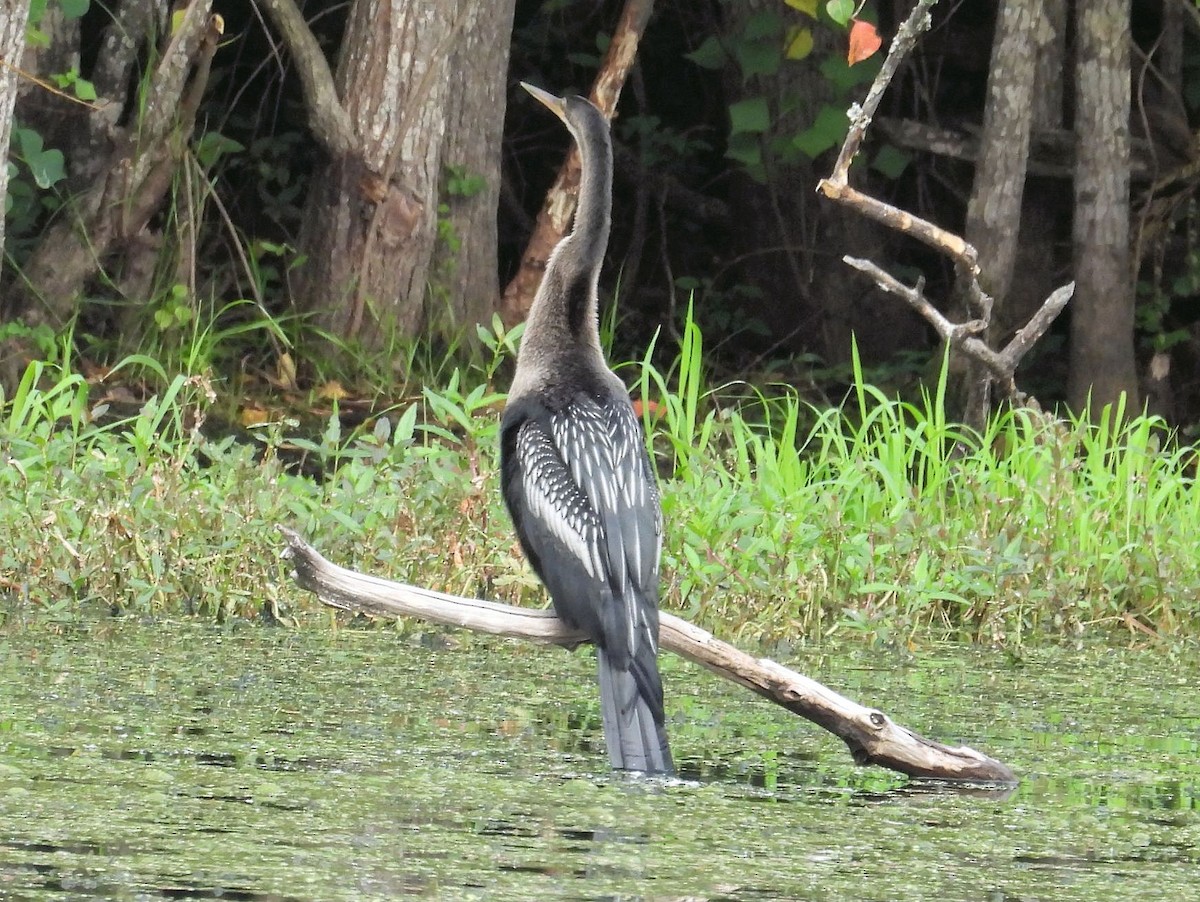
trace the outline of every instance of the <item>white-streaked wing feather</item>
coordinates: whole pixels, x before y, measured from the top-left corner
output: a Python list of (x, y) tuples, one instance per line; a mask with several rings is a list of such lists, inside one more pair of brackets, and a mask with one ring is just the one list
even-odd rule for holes
[[(621, 606), (618, 616), (624, 623), (629, 655), (635, 654), (640, 635), (656, 649), (657, 641), (638, 594), (655, 591), (661, 547), (661, 515), (657, 490), (644, 457), (640, 429), (631, 407), (606, 408), (585, 395), (549, 417), (548, 430), (532, 423), (521, 428), (515, 449), (523, 462), (523, 486), (529, 512), (582, 563), (590, 577), (608, 582), (612, 601)], [(654, 537), (642, 533), (653, 523)]]
[(578, 559), (592, 578), (599, 578), (603, 572), (599, 552), (600, 524), (587, 499), (572, 480), (550, 438), (537, 426), (527, 423), (518, 433), (516, 451), (523, 463), (522, 484), (529, 514), (534, 517)]

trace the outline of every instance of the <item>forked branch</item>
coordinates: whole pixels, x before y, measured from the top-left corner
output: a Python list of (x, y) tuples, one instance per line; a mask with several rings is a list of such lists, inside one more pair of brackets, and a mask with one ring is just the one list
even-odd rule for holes
[(930, 9), (938, 0), (920, 0), (898, 30), (887, 57), (862, 104), (853, 106), (849, 112), (851, 125), (830, 177), (819, 182), (818, 189), (822, 194), (896, 230), (913, 237), (953, 259), (965, 304), (973, 319), (963, 323), (951, 323), (924, 297), (921, 284), (910, 289), (871, 261), (845, 256), (845, 262), (871, 276), (880, 289), (900, 297), (918, 311), (954, 350), (981, 364), (982, 385), (972, 387), (964, 419), (971, 425), (981, 430), (989, 411), (992, 384), (997, 385), (1005, 397), (1021, 405), (1029, 400), (1016, 389), (1015, 371), (1021, 359), (1048, 328), (1073, 294), (1074, 282), (1057, 289), (1002, 351), (995, 351), (977, 336), (987, 333), (992, 313), (992, 299), (980, 286), (977, 250), (965, 239), (923, 219), (856, 190), (848, 184), (850, 166), (863, 141), (887, 86), (922, 32), (930, 28)]
[[(966, 746), (951, 747), (926, 739), (898, 724), (881, 711), (859, 705), (819, 683), (770, 660), (755, 657), (713, 637), (709, 632), (664, 612), (660, 616), (660, 646), (750, 690), (842, 738), (858, 765), (876, 765), (916, 777), (1015, 785), (1016, 777), (1006, 765)], [(565, 625), (549, 610), (533, 610), (481, 600), (457, 597), (352, 571), (329, 562), (296, 532), (280, 526), (288, 545), (283, 554), (293, 562), (296, 582), (331, 607), (376, 616), (408, 616), (491, 634), (515, 637), (572, 648), (586, 641), (583, 635)]]

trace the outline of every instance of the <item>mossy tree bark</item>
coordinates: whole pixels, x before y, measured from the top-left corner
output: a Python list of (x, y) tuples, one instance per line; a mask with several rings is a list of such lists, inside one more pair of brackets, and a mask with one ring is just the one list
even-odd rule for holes
[[(990, 310), (970, 310), (968, 315), (1004, 325), (1008, 296), (1017, 256), (1033, 114), (1034, 81), (1040, 45), (1050, 38), (1050, 24), (1044, 13), (1042, 0), (1004, 0), (1000, 7), (991, 54), (982, 134), (971, 197), (968, 204), (964, 238), (978, 251), (979, 283), (994, 304)], [(964, 408), (969, 412), (990, 410), (991, 377), (981, 362), (973, 361), (967, 363), (968, 397)], [(990, 334), (995, 331), (991, 325), (982, 339), (990, 344), (1004, 336)], [(971, 426), (982, 430), (984, 422), (970, 422)]]
[[(20, 59), (25, 42), (25, 32), (29, 9), (29, 0), (0, 0), (0, 57), (8, 64), (0, 68), (0, 211), (7, 195), (8, 177), (7, 161), (13, 110), (19, 84), (17, 74), (11, 63)], [(4, 242), (4, 229), (3, 216), (0, 216), (0, 250)]]
[[(504, 112), (503, 84), (508, 54), (508, 35), (515, 0), (483, 5), (460, 2), (414, 4), (397, 0), (358, 0), (353, 5), (335, 76), (327, 86), (328, 73), (304, 72), (314, 131), (331, 155), (324, 172), (314, 179), (299, 240), (307, 258), (298, 291), (298, 305), (335, 339), (369, 349), (385, 348), (393, 337), (413, 337), (427, 330), (435, 311), (439, 328), (455, 329), (488, 316), (497, 298), (495, 205), (499, 190), (499, 149)], [(304, 35), (291, 0), (272, 0), (265, 4), (285, 34), (302, 67), (311, 69), (324, 64), (303, 52)], [(450, 199), (442, 235), (454, 240), (438, 251), (440, 191), (448, 165), (482, 189), (472, 196)]]
[(443, 232), (433, 251), (429, 326), (438, 333), (452, 335), (479, 322), (489, 322), (500, 293), (497, 256), (496, 215), (501, 188), (500, 153), (507, 98), (509, 47), (516, 0), (495, 0), (487, 3), (467, 4), (461, 36), (456, 42), (450, 60), (441, 190)]
[(1076, 159), (1073, 245), (1077, 291), (1072, 313), (1068, 401), (1078, 411), (1090, 401), (1094, 411), (1126, 394), (1128, 411), (1138, 409), (1138, 390), (1134, 350), (1134, 297), (1130, 245), (1130, 143), (1129, 124), (1131, 105), (1130, 64), (1130, 0), (1078, 0), (1076, 7)]

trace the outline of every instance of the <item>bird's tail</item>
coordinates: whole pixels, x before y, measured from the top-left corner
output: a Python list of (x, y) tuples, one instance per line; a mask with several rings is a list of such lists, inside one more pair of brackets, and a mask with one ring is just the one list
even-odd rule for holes
[(632, 662), (634, 669), (618, 669), (604, 651), (597, 648), (598, 673), (604, 736), (613, 769), (669, 774), (675, 772), (663, 720), (662, 687), (657, 668), (652, 660), (649, 667), (639, 667), (638, 662)]

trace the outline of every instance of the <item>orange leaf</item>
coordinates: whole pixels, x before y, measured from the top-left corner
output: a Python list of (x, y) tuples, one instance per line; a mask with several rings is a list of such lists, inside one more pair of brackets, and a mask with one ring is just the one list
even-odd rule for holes
[(882, 44), (882, 40), (873, 24), (854, 18), (849, 37), (848, 65), (853, 65), (869, 58), (879, 50)]
[(269, 411), (261, 407), (254, 405), (250, 405), (240, 409), (238, 418), (242, 426), (249, 427), (259, 425), (268, 421), (269, 417)]
[(349, 392), (336, 380), (331, 380), (323, 385), (317, 390), (316, 395), (319, 399), (326, 400), (343, 400), (349, 396)]
[(634, 410), (636, 416), (640, 419), (647, 410), (654, 419), (658, 418), (663, 414), (664, 410), (663, 406), (653, 400), (649, 400), (644, 404), (641, 399), (634, 399), (632, 403)]

